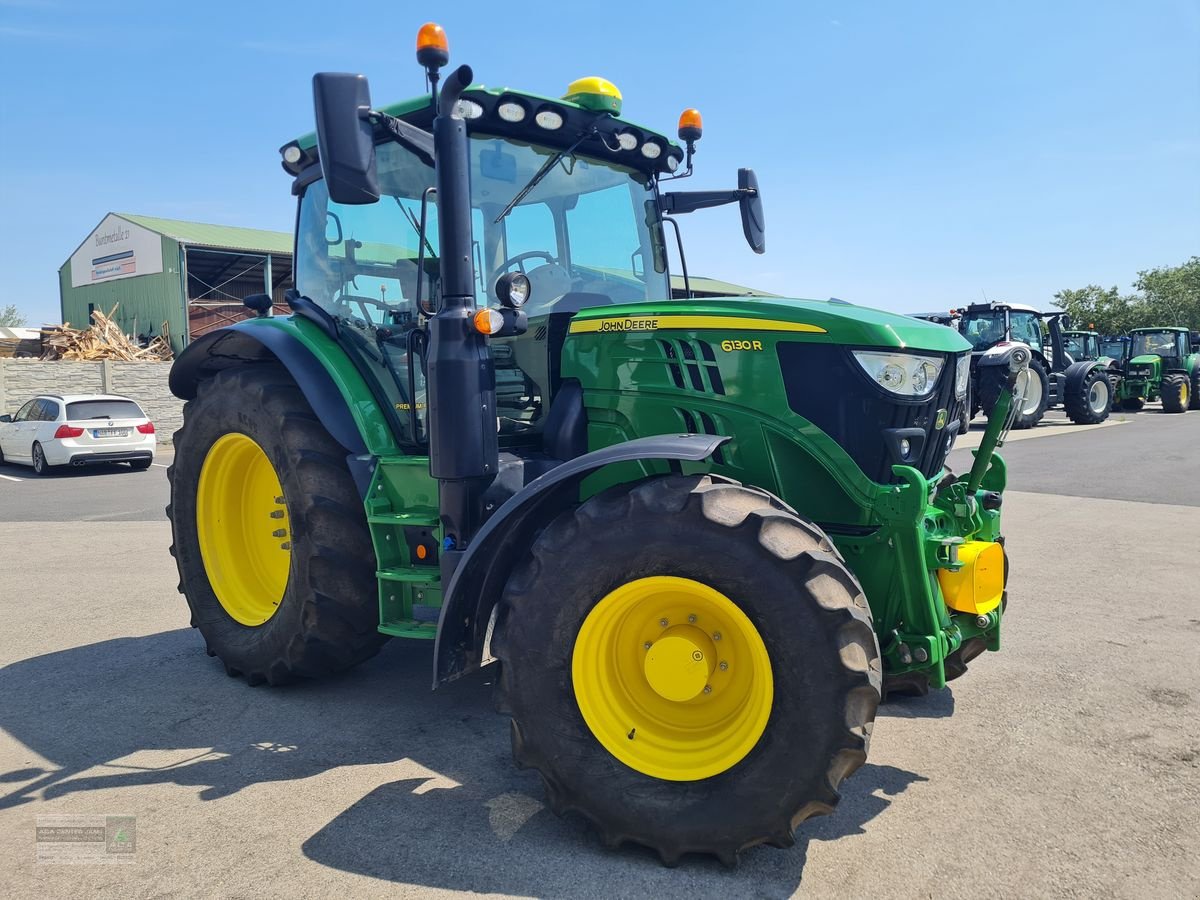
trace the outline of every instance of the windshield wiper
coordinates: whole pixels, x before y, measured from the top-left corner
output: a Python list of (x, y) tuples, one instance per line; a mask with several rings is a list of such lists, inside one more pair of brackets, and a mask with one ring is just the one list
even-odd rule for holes
[(500, 223), (546, 176), (560, 161), (574, 152), (583, 141), (597, 133), (597, 127), (594, 122), (590, 129), (580, 134), (578, 138), (570, 147), (558, 151), (546, 161), (530, 180), (512, 199), (495, 219), (494, 224)]
[(404, 206), (401, 202), (399, 197), (393, 195), (392, 198), (400, 209), (403, 214), (409, 222), (417, 236), (419, 241), (423, 241), (430, 258), (436, 259), (437, 255), (427, 235), (423, 234), (415, 214)]

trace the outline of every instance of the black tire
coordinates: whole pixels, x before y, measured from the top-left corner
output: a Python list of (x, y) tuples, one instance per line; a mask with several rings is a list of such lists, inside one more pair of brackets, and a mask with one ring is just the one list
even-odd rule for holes
[(1063, 399), (1065, 413), (1074, 424), (1099, 424), (1108, 418), (1112, 403), (1112, 386), (1104, 370), (1099, 367), (1088, 372), (1074, 390), (1066, 391)]
[(45, 458), (44, 451), (39, 442), (34, 442), (31, 449), (31, 459), (33, 471), (39, 476), (47, 476), (53, 474), (58, 467), (50, 465)]
[(1120, 410), (1120, 398), (1119, 398), (1121, 379), (1121, 374), (1110, 371), (1107, 375), (1110, 388), (1110, 412)]
[[(1036, 404), (1030, 404), (1024, 411), (1020, 411), (1013, 420), (1012, 429), (1017, 430), (1032, 428), (1044, 417), (1047, 408), (1049, 394), (1047, 372), (1036, 358), (1029, 362), (1031, 378), (1036, 379), (1040, 390), (1040, 398)], [(987, 366), (980, 369), (979, 383), (980, 399), (983, 411), (990, 418), (991, 413), (1007, 380), (1008, 371), (1007, 366)]]
[(1190, 382), (1188, 376), (1183, 374), (1171, 374), (1164, 376), (1160, 385), (1162, 408), (1165, 413), (1182, 413), (1187, 411), (1190, 404)]
[(1189, 410), (1200, 410), (1200, 361), (1197, 362), (1191, 375), (1190, 384), (1191, 389)]
[(1120, 400), (1120, 408), (1125, 411), (1141, 411), (1144, 407), (1144, 400), (1139, 397), (1127, 397)]
[(149, 469), (152, 464), (152, 460), (134, 460), (129, 463), (131, 469), (135, 471), (144, 471)]
[[(831, 812), (839, 800), (838, 784), (865, 761), (881, 687), (881, 665), (869, 607), (855, 578), (823, 532), (765, 493), (709, 476), (671, 476), (615, 487), (558, 516), (543, 532), (505, 589), (492, 648), (501, 662), (498, 707), (511, 715), (513, 752), (518, 765), (539, 770), (554, 812), (578, 811), (596, 826), (608, 847), (631, 841), (656, 849), (665, 864), (674, 866), (685, 852), (710, 853), (732, 866), (740, 850), (762, 843), (790, 847), (795, 827), (809, 816)], [(582, 623), (596, 603), (621, 584), (650, 575), (675, 575), (699, 581), (729, 596), (755, 625), (770, 655), (775, 694), (765, 732), (751, 751), (729, 769), (698, 781), (668, 781), (644, 775), (614, 758), (592, 734), (576, 703), (571, 672), (573, 648)]]
[[(219, 657), (229, 675), (244, 675), (251, 685), (268, 682), (274, 685), (348, 669), (374, 655), (387, 638), (379, 633), (375, 558), (361, 500), (345, 460), (347, 452), (327, 433), (287, 371), (272, 365), (247, 365), (224, 370), (200, 385), (197, 397), (184, 406), (184, 426), (174, 434), (175, 460), (168, 470), (172, 502), (167, 508), (174, 539), (171, 549), (180, 574), (179, 589), (191, 607), (192, 625), (201, 631), (210, 655)], [(245, 626), (231, 617), (217, 599), (205, 570), (196, 531), (196, 492), (201, 468), (211, 444), (229, 432), (243, 432), (259, 444), (274, 467), (283, 488), (291, 531), (291, 561), (286, 590), (276, 612), (260, 626)]]

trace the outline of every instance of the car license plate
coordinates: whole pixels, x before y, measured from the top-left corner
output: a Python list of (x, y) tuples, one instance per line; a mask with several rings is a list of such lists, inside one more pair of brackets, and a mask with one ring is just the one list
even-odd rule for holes
[(91, 430), (95, 438), (119, 437), (123, 437), (128, 435), (130, 429), (124, 428), (100, 428)]

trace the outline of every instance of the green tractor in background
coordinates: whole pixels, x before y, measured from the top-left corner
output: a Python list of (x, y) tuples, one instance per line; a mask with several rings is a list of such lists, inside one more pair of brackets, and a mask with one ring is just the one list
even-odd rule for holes
[(1160, 326), (1131, 329), (1129, 357), (1125, 363), (1119, 390), (1119, 402), (1122, 409), (1134, 411), (1142, 409), (1145, 403), (1161, 399), (1163, 412), (1182, 413), (1189, 409), (1200, 409), (1200, 352), (1191, 352), (1188, 328)]
[(943, 687), (983, 651), (999, 649), (1007, 568), (1000, 519), (1007, 472), (996, 451), (1028, 378), (1029, 352), (1016, 348), (972, 470), (957, 479), (944, 469), (967, 393), (971, 348), (954, 330), (848, 304), (786, 299), (670, 299), (666, 226), (675, 230), (682, 274), (688, 278), (675, 217), (703, 208), (736, 203), (750, 247), (764, 250), (763, 200), (752, 171), (741, 169), (736, 190), (668, 191), (690, 171), (701, 118), (686, 110), (676, 142), (621, 117), (621, 94), (604, 79), (581, 79), (560, 99), (476, 85), (467, 66), (448, 73), (444, 33), (427, 24), (417, 42), (433, 95), (377, 110), (361, 75), (315, 75), (316, 133), (281, 148), (298, 204), (292, 316), (273, 317), (265, 294), (245, 299), (260, 316), (196, 339), (173, 365), (171, 389), (187, 402), (170, 473), (173, 551), (194, 625), (229, 674), (270, 685), (342, 671), (373, 656), (388, 637), (434, 642), (434, 687), (499, 660), (499, 707), (511, 717), (515, 760), (540, 772), (553, 810), (582, 812), (613, 847), (627, 840), (650, 846), (670, 865), (687, 852), (711, 853), (728, 863), (754, 844), (791, 845), (799, 822), (836, 806), (840, 782), (864, 762), (882, 692)]

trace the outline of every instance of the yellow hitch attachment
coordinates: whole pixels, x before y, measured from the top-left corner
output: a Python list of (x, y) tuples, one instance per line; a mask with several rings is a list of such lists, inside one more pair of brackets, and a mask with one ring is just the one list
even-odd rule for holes
[(938, 569), (937, 574), (946, 605), (952, 609), (976, 615), (985, 615), (1000, 605), (1004, 588), (1004, 553), (1000, 544), (987, 541), (967, 541), (958, 547), (958, 559), (964, 564), (960, 570)]

